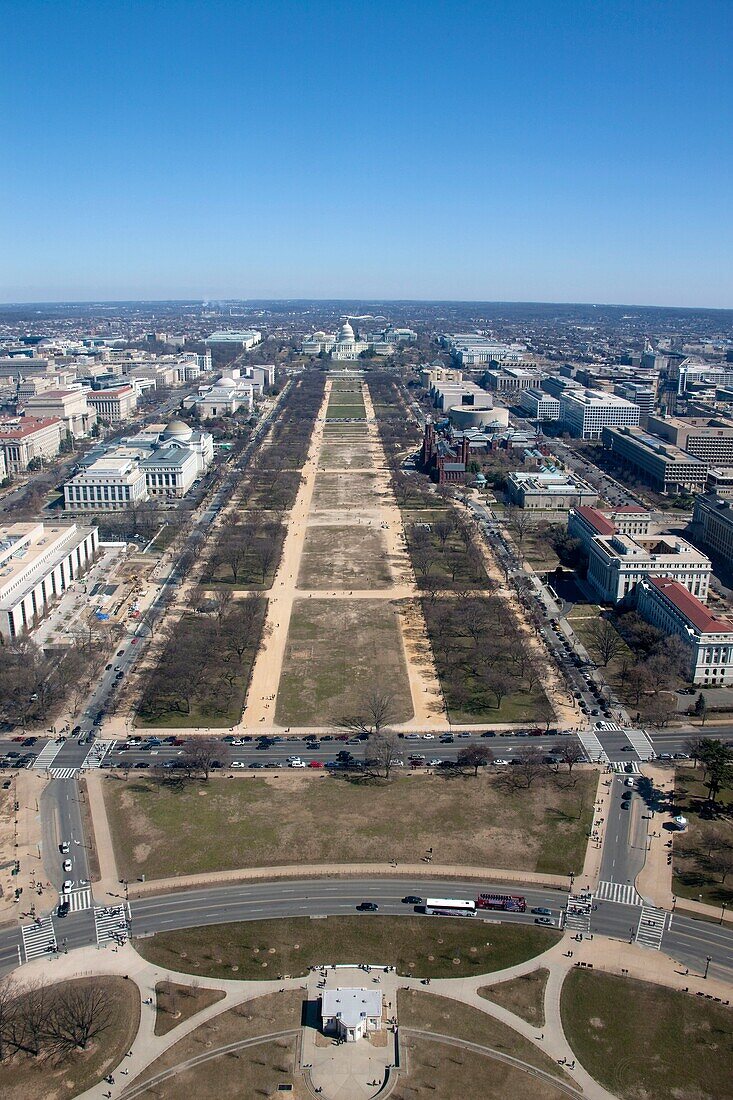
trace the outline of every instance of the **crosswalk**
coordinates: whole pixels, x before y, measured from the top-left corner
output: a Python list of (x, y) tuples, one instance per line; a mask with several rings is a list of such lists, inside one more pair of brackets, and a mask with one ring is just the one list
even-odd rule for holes
[(600, 741), (593, 731), (579, 733), (578, 737), (582, 746), (585, 751), (589, 761), (593, 763), (599, 762), (608, 763), (608, 757)]
[(589, 893), (582, 894), (570, 894), (568, 901), (565, 919), (565, 930), (589, 934), (593, 903), (593, 895)]
[(91, 888), (87, 887), (74, 890), (61, 896), (62, 901), (69, 900), (70, 912), (77, 912), (86, 910), (92, 907), (92, 895)]
[(596, 729), (606, 732), (621, 732), (623, 728), (620, 724), (614, 721), (604, 721), (596, 723)]
[(600, 881), (595, 891), (595, 895), (598, 899), (610, 901), (628, 905), (643, 905), (643, 899), (633, 885), (615, 883), (608, 881)]
[(652, 742), (643, 730), (636, 730), (630, 729), (625, 731), (628, 739), (634, 749), (642, 760), (654, 759), (656, 754)]
[(660, 949), (663, 935), (666, 927), (667, 912), (663, 909), (645, 905), (642, 909), (635, 939), (637, 943), (658, 950)]
[(49, 915), (38, 919), (34, 924), (21, 927), (23, 946), (26, 962), (39, 957), (45, 956), (56, 950), (57, 946), (56, 935), (52, 919)]
[(642, 774), (639, 762), (637, 761), (617, 761), (612, 764), (614, 772), (638, 775)]
[(59, 779), (63, 780), (76, 778), (78, 774), (78, 769), (74, 767), (68, 767), (64, 768), (50, 768), (50, 776), (54, 779)]
[(38, 770), (44, 770), (50, 767), (53, 761), (61, 750), (63, 743), (59, 743), (54, 740), (49, 740), (37, 756), (32, 768)]
[(129, 907), (121, 905), (108, 907), (94, 907), (95, 934), (98, 946), (105, 946), (111, 943), (118, 945), (124, 944), (128, 938), (128, 929)]
[(95, 741), (89, 750), (81, 766), (82, 769), (86, 769), (99, 768), (108, 752), (111, 752), (117, 742), (116, 738), (111, 740), (99, 740)]

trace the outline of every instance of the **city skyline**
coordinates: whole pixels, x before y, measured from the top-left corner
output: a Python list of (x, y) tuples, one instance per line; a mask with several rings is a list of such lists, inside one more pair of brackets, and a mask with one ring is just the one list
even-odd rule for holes
[[(488, 11), (480, 4), (311, 5), (307, 12), (293, 3), (141, 6), (125, 12), (89, 3), (51, 8), (30, 3), (13, 6), (0, 89), (7, 104), (6, 145), (16, 151), (6, 171), (0, 228), (9, 258), (0, 281), (0, 301), (7, 303), (245, 299), (591, 303), (722, 309), (733, 307), (732, 230), (727, 201), (733, 185), (733, 149), (730, 142), (733, 83), (725, 54), (733, 29), (733, 10), (717, 0), (640, 6), (619, 1), (591, 10), (584, 5), (505, 0)], [(669, 64), (684, 49), (684, 64)]]

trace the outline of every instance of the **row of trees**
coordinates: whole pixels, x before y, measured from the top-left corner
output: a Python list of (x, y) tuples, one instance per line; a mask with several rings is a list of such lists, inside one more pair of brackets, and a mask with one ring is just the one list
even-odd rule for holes
[(246, 522), (241, 522), (236, 514), (230, 515), (220, 529), (208, 561), (208, 572), (202, 581), (229, 581), (233, 584), (265, 584), (267, 577), (276, 571), (285, 535), (285, 527), (280, 519), (265, 519), (262, 513), (248, 513)]
[(67, 982), (51, 987), (41, 981), (18, 989), (9, 978), (0, 981), (0, 1063), (19, 1055), (24, 1055), (39, 1059), (62, 1059), (77, 1051), (84, 1051), (90, 1043), (112, 1027), (115, 1021), (113, 1004), (103, 983), (89, 980)]
[(165, 643), (156, 666), (146, 675), (139, 715), (145, 720), (158, 720), (168, 713), (191, 715), (195, 708), (207, 716), (226, 712), (235, 696), (243, 695), (252, 665), (263, 635), (266, 601), (254, 595), (235, 601), (230, 592), (218, 594), (214, 614), (188, 613), (167, 625)]
[(430, 523), (414, 523), (407, 526), (406, 531), (409, 551), (418, 586), (430, 594), (433, 600), (439, 591), (467, 587), (486, 589), (490, 586), (479, 544), (476, 526), (471, 520), (459, 514), (450, 506), (440, 511)]

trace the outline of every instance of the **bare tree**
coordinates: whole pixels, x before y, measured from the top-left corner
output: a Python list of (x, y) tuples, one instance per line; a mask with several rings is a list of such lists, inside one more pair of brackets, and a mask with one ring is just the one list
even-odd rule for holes
[(204, 780), (208, 781), (212, 765), (217, 757), (217, 743), (215, 739), (210, 737), (203, 737), (199, 738), (191, 738), (184, 750), (183, 762), (190, 775), (200, 772), (203, 776)]
[(616, 657), (620, 656), (625, 648), (625, 643), (612, 624), (608, 619), (602, 618), (592, 624), (588, 637), (588, 647), (593, 655), (604, 668)]
[(392, 695), (388, 692), (375, 689), (364, 696), (356, 713), (344, 716), (336, 723), (345, 729), (370, 735), (377, 735), (396, 718), (396, 711)]
[(114, 1010), (107, 991), (101, 983), (71, 982), (61, 987), (53, 998), (48, 1023), (49, 1044), (58, 1052), (66, 1052), (75, 1049), (85, 1049), (92, 1040), (98, 1037), (111, 1027), (114, 1020)]
[(368, 744), (369, 753), (375, 761), (378, 768), (383, 770), (385, 779), (389, 779), (391, 770), (396, 761), (400, 759), (398, 735), (385, 731), (381, 731), (370, 738)]
[(460, 749), (457, 755), (457, 764), (461, 767), (468, 767), (474, 769), (474, 776), (477, 777), (479, 768), (487, 765), (493, 762), (494, 758), (494, 754), (488, 746), (480, 744), (473, 744)]
[(537, 521), (535, 516), (530, 511), (512, 506), (505, 509), (504, 516), (506, 525), (511, 532), (521, 552), (525, 538), (534, 531), (537, 526)]
[(563, 763), (567, 764), (569, 774), (571, 774), (574, 765), (585, 760), (585, 753), (579, 741), (576, 737), (569, 737), (561, 740), (555, 747), (554, 754), (560, 757)]
[(519, 763), (512, 768), (512, 775), (522, 778), (527, 789), (529, 789), (535, 780), (547, 772), (546, 766), (543, 759), (543, 752), (536, 746), (532, 745), (523, 750), (518, 756)]

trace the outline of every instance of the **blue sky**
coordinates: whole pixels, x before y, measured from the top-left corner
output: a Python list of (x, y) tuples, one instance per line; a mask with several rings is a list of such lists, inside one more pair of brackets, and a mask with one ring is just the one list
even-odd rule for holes
[(204, 297), (379, 297), (575, 301), (732, 307), (733, 288), (733, 0), (530, 0), (339, 2), (130, 0), (126, 3), (0, 0), (4, 54), (0, 72), (0, 131), (5, 154), (0, 189), (0, 301)]

